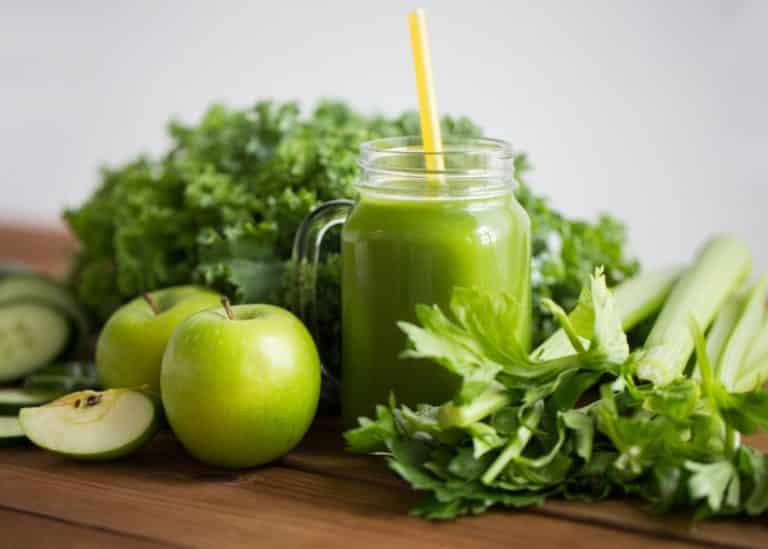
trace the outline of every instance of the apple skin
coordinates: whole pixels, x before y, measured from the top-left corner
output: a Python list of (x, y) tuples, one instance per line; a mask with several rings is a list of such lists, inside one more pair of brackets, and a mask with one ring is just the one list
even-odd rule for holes
[(174, 334), (164, 355), (161, 376), (161, 386), (166, 417), (178, 439), (191, 455), (207, 464), (228, 468), (242, 468), (260, 465), (282, 456), (298, 444), (310, 426), (318, 405), (321, 381), (320, 361), (313, 339), (301, 321), (288, 311), (272, 305), (239, 305), (232, 308), (234, 320), (230, 320), (223, 309), (200, 312), (186, 320)]
[(99, 379), (105, 388), (134, 388), (147, 385), (151, 391), (160, 392), (160, 370), (164, 351), (173, 332), (182, 322), (195, 313), (221, 305), (221, 295), (205, 288), (196, 286), (178, 286), (150, 292), (160, 310), (157, 315), (143, 297), (138, 297), (122, 306), (109, 318), (98, 339), (95, 358)]

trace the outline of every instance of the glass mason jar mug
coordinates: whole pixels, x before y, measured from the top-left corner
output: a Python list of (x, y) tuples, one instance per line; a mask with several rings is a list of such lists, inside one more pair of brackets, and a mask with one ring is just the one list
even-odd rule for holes
[[(492, 292), (505, 291), (521, 303), (519, 322), (514, 327), (517, 337), (527, 345), (530, 339), (530, 220), (514, 197), (513, 154), (507, 143), (482, 138), (447, 141), (441, 153), (425, 153), (418, 137), (378, 139), (362, 144), (360, 157), (361, 177), (356, 186), (357, 201), (338, 200), (321, 205), (308, 216), (297, 233), (294, 257), (309, 267), (311, 281), (321, 242), (330, 227), (342, 223), (342, 346), (341, 403), (345, 424), (352, 425), (359, 416), (372, 416), (376, 404), (386, 402), (392, 392), (398, 401), (410, 405), (421, 403), (439, 404), (450, 399), (459, 385), (456, 376), (440, 366), (426, 361), (399, 358), (407, 343), (397, 324), (398, 320), (414, 322), (416, 304), (435, 304), (447, 311), (453, 287), (473, 287)], [(313, 288), (300, 288), (301, 315), (316, 335), (317, 331)]]

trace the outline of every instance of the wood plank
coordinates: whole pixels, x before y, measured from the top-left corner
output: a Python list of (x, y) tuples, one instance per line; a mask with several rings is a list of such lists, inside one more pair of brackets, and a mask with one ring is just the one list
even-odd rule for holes
[(226, 546), (338, 547), (343, 541), (367, 547), (417, 546), (424, 547), (507, 547), (512, 539), (521, 545), (543, 546), (568, 545), (574, 547), (646, 547), (650, 542), (659, 547), (683, 547), (682, 543), (561, 520), (525, 512), (511, 513), (495, 512), (479, 517), (437, 525), (405, 516), (415, 496), (401, 486), (390, 486), (305, 472), (276, 465), (240, 473), (219, 471), (201, 466), (185, 456), (170, 437), (160, 437), (133, 460), (102, 464), (83, 464), (61, 459), (31, 448), (11, 449), (0, 451), (0, 506), (59, 518), (86, 526), (140, 535), (151, 540), (199, 547)]
[(37, 547), (55, 547), (61, 549), (102, 549), (106, 547), (113, 549), (159, 549), (170, 548), (174, 546), (131, 536), (127, 536), (104, 530), (88, 528), (75, 524), (30, 513), (14, 511), (0, 508), (0, 531), (3, 532), (2, 545), (5, 549), (27, 549)]
[(73, 237), (61, 226), (43, 227), (31, 225), (0, 223), (0, 263), (7, 262), (18, 262), (23, 263), (34, 269), (55, 276), (63, 276), (69, 268), (73, 254), (77, 247)]
[[(571, 520), (587, 522), (612, 528), (688, 541), (746, 547), (768, 547), (768, 527), (763, 518), (716, 520), (705, 521), (693, 527), (690, 516), (681, 514), (668, 514), (656, 516), (645, 511), (636, 500), (615, 498), (608, 501), (590, 504), (557, 500), (552, 500), (530, 512)], [(282, 460), (285, 465), (301, 470), (348, 479), (388, 486), (406, 486), (383, 466), (383, 460), (364, 456), (353, 455), (344, 452), (340, 434), (341, 428), (336, 419), (326, 418), (317, 422), (301, 446)], [(768, 436), (762, 432), (746, 439), (747, 443), (764, 451), (768, 450)]]

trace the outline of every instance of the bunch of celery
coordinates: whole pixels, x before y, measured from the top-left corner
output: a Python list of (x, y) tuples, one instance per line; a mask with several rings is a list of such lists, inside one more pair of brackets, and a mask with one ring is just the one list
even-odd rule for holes
[[(491, 296), (469, 289), (455, 289), (449, 315), (435, 307), (418, 306), (419, 326), (401, 322), (410, 344), (403, 356), (433, 360), (459, 377), (462, 383), (454, 399), (440, 406), (420, 405), (415, 410), (394, 401), (378, 407), (376, 419), (361, 418), (359, 427), (344, 434), (352, 451), (384, 453), (391, 468), (427, 498), (412, 513), (435, 520), (482, 512), (494, 505), (525, 507), (555, 496), (591, 501), (615, 494), (634, 494), (661, 511), (680, 506), (696, 507), (699, 518), (717, 514), (761, 514), (768, 510), (768, 460), (764, 454), (741, 444), (740, 436), (768, 426), (768, 394), (760, 388), (768, 373), (768, 318), (765, 312), (767, 280), (762, 278), (745, 293), (740, 292), (752, 269), (749, 251), (739, 240), (720, 236), (707, 243), (689, 268), (639, 276), (610, 291), (600, 270), (596, 271), (570, 315), (550, 300), (544, 302), (562, 327), (530, 355), (511, 335), (517, 304), (505, 295)], [(631, 349), (626, 333), (653, 321), (644, 344)]]

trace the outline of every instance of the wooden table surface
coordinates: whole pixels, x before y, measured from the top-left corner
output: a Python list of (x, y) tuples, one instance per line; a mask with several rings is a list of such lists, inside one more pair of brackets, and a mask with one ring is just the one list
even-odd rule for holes
[[(692, 527), (687, 516), (657, 517), (645, 513), (640, 505), (627, 499), (594, 504), (554, 501), (527, 511), (493, 511), (484, 515), (445, 523), (430, 523), (407, 516), (407, 510), (419, 497), (373, 458), (343, 453), (339, 422), (334, 418), (319, 418), (299, 448), (272, 465), (236, 473), (203, 466), (186, 456), (169, 431), (163, 432), (137, 454), (115, 463), (80, 463), (53, 456), (32, 447), (0, 449), (0, 547), (117, 547), (384, 547), (539, 547), (560, 546), (593, 548), (678, 547), (697, 545), (748, 547), (768, 547), (768, 524), (765, 519), (717, 520)], [(22, 260), (48, 273), (61, 274), (74, 247), (66, 233), (29, 227), (0, 226), (0, 260)], [(768, 451), (768, 436), (752, 437), (751, 443)]]

